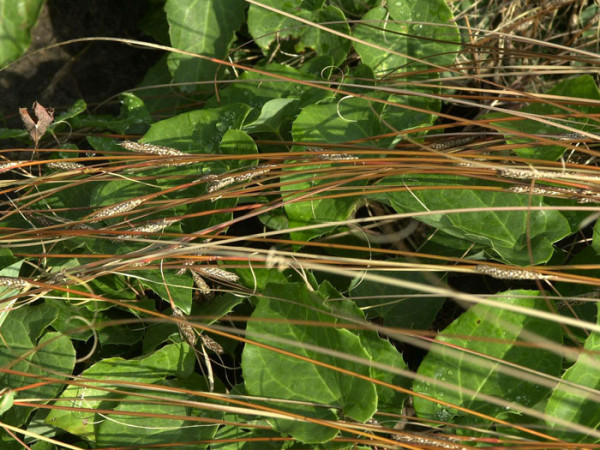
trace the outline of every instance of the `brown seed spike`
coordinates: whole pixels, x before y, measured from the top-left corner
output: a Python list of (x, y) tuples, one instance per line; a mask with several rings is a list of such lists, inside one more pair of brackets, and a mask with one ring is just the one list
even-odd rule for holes
[(539, 280), (550, 279), (550, 276), (520, 269), (505, 269), (483, 264), (480, 264), (474, 267), (476, 271), (494, 278), (512, 280)]
[(130, 211), (145, 201), (142, 199), (134, 199), (118, 203), (102, 209), (91, 215), (90, 219), (94, 221), (98, 221), (105, 218), (111, 217), (118, 214)]
[[(169, 147), (151, 144), (148, 144), (130, 141), (122, 141), (119, 145), (126, 149), (136, 152), (160, 156), (163, 157), (175, 157), (188, 156), (190, 155), (180, 151)], [(181, 162), (168, 162), (166, 166), (174, 166), (192, 164), (192, 161), (185, 161)]]
[(222, 281), (233, 282), (239, 282), (239, 276), (230, 272), (228, 272), (219, 268), (213, 267), (201, 267), (195, 269), (202, 275), (217, 279)]
[(9, 161), (7, 162), (0, 163), (0, 172), (8, 171), (9, 170), (19, 166), (20, 165), (29, 161)]
[(48, 163), (47, 166), (52, 169), (65, 170), (76, 170), (85, 167), (84, 165), (79, 163), (73, 162), (66, 162), (56, 161), (54, 162)]
[(204, 346), (208, 349), (212, 351), (217, 354), (223, 354), (224, 350), (222, 346), (217, 342), (215, 340), (204, 334), (201, 334), (200, 337)]
[[(182, 337), (191, 347), (195, 347), (196, 341), (197, 341), (197, 337), (193, 327), (186, 322), (177, 322), (180, 333)], [(183, 312), (176, 307), (174, 307), (173, 312), (173, 316), (179, 319), (185, 320), (187, 319)]]
[(124, 141), (119, 144), (124, 148), (133, 151), (143, 153), (152, 154), (160, 156), (186, 156), (186, 154), (178, 150), (169, 147), (150, 144), (147, 144), (130, 141)]
[(30, 286), (29, 282), (23, 279), (16, 277), (0, 276), (0, 286), (3, 286), (11, 288), (20, 289), (26, 288)]
[(205, 280), (201, 277), (199, 273), (192, 269), (191, 272), (193, 280), (194, 283), (201, 294), (206, 296), (210, 294), (211, 290)]
[[(136, 232), (141, 232), (152, 233), (163, 230), (163, 229), (176, 222), (176, 220), (161, 219), (156, 221), (150, 222), (145, 225), (131, 229), (131, 231)], [(135, 235), (123, 234), (124, 235), (119, 235), (115, 238), (116, 240), (123, 239), (130, 239), (135, 237)]]

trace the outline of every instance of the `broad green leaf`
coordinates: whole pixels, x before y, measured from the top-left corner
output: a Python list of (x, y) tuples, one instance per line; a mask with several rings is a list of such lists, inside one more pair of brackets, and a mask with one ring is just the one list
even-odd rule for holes
[(34, 25), (37, 19), (40, 9), (44, 2), (43, 0), (0, 0), (0, 16), (2, 19), (0, 22), (0, 68), (21, 56), (28, 48), (31, 42), (31, 29)]
[[(325, 31), (300, 22), (253, 4), (249, 7), (248, 18), (248, 28), (257, 45), (262, 49), (265, 54), (269, 54), (271, 45), (275, 42), (290, 40), (293, 42), (293, 51), (301, 53), (308, 48), (314, 50), (319, 55), (327, 54), (333, 57), (334, 64), (340, 64), (346, 57), (350, 48), (350, 44), (348, 40)], [(260, 3), (317, 23), (326, 22), (325, 26), (341, 33), (348, 35), (350, 30), (343, 12), (335, 6), (328, 6), (322, 7), (322, 2), (308, 2), (304, 0), (288, 0), (284, 1), (272, 0), (264, 0)]]
[(244, 126), (244, 131), (249, 133), (258, 132), (272, 132), (279, 135), (281, 126), (284, 121), (290, 121), (295, 115), (298, 107), (297, 105), (299, 100), (294, 98), (282, 99), (274, 99), (269, 101), (263, 106), (259, 117), (251, 123)]
[(379, 122), (373, 108), (377, 111), (380, 106), (359, 98), (350, 98), (334, 103), (306, 106), (301, 112), (294, 122), (292, 130), (295, 142), (312, 142), (339, 143), (368, 138), (377, 134), (380, 128)]
[[(362, 22), (354, 30), (355, 37), (372, 44), (384, 47), (392, 51), (386, 52), (365, 44), (355, 43), (355, 47), (363, 62), (371, 67), (378, 76), (387, 76), (399, 71), (403, 72), (420, 70), (431, 67), (421, 62), (415, 63), (412, 58), (424, 60), (428, 63), (444, 66), (453, 65), (459, 46), (459, 33), (455, 27), (449, 26), (452, 22), (452, 15), (449, 8), (443, 0), (430, 0), (425, 2), (418, 0), (400, 0), (387, 3), (387, 7), (374, 8), (362, 17)], [(412, 22), (427, 22), (422, 24)]]
[[(0, 328), (0, 333), (3, 339), (0, 348), (0, 367), (37, 376), (48, 376), (64, 379), (60, 374), (71, 374), (75, 364), (75, 351), (70, 340), (59, 333), (51, 332), (43, 332), (56, 320), (57, 310), (50, 305), (43, 303), (39, 305), (23, 307), (11, 311), (6, 321)], [(58, 395), (63, 387), (60, 383), (50, 383), (19, 391), (17, 398), (31, 398), (50, 399)], [(0, 385), (5, 388), (14, 389), (21, 388), (38, 382), (38, 378), (5, 373), (0, 376)], [(3, 421), (13, 425), (22, 425), (33, 410), (29, 408), (14, 407), (4, 414)]]
[(29, 136), (26, 130), (22, 129), (12, 129), (1, 127), (0, 128), (0, 139), (4, 140), (7, 139), (25, 139), (23, 138), (29, 139)]
[[(317, 142), (336, 143), (366, 138), (377, 134), (380, 125), (368, 101), (353, 97), (337, 104), (324, 104), (305, 107), (294, 122), (292, 131), (295, 142)], [(348, 218), (356, 206), (358, 198), (347, 197), (338, 199), (314, 199), (309, 197), (300, 201), (285, 203), (285, 210), (288, 217), (290, 226), (296, 226), (329, 221), (342, 221)], [(315, 189), (324, 182), (331, 183), (337, 180), (330, 177), (323, 181), (314, 178), (327, 168), (335, 168), (336, 164), (325, 163), (290, 168), (282, 179), (285, 183), (281, 188), (284, 199), (295, 198), (299, 195), (286, 195), (286, 191), (299, 191), (303, 195), (311, 188)], [(292, 233), (292, 239), (306, 240), (323, 234), (329, 230), (325, 228)], [(344, 186), (362, 184), (364, 181), (350, 182), (341, 177), (337, 179)], [(329, 188), (327, 194), (335, 193), (335, 188)], [(301, 151), (305, 151), (305, 147), (296, 147)]]
[[(561, 99), (561, 105), (554, 105), (549, 102), (536, 102), (522, 109), (522, 112), (537, 116), (554, 123), (593, 133), (598, 133), (597, 122), (590, 118), (600, 113), (600, 107), (595, 106), (591, 103), (578, 103), (577, 99), (580, 98), (586, 101), (600, 101), (600, 92), (593, 77), (589, 75), (584, 75), (574, 78), (566, 79), (555, 86), (547, 94), (555, 96), (574, 98), (566, 103)], [(564, 145), (531, 145), (536, 140), (504, 133), (510, 143), (522, 143), (526, 145), (513, 151), (519, 156), (525, 158), (548, 160), (557, 160), (565, 153), (566, 149)], [(550, 138), (558, 139), (563, 135), (569, 134), (570, 132), (552, 125), (540, 122), (533, 119), (524, 119), (516, 121), (503, 121), (497, 125), (527, 134), (540, 135)], [(552, 115), (566, 115), (573, 114), (565, 108), (581, 113), (581, 117), (553, 118)], [(503, 114), (490, 114), (489, 117), (514, 117), (513, 115)]]
[[(224, 134), (219, 147), (220, 152), (224, 154), (237, 155), (259, 153), (255, 142), (246, 132), (236, 129), (229, 129)], [(250, 165), (256, 164), (256, 160), (236, 160), (226, 161), (228, 171), (229, 170)]]
[(592, 248), (595, 250), (596, 254), (600, 254), (600, 226), (597, 221), (594, 226), (594, 229), (592, 243)]
[[(296, 50), (302, 51), (301, 47), (314, 49), (318, 55), (328, 55), (333, 58), (334, 64), (338, 65), (344, 61), (351, 47), (350, 41), (344, 38), (314, 27), (309, 26), (301, 36), (299, 44), (296, 44)], [(346, 22), (346, 18), (343, 12), (335, 6), (326, 6), (318, 11), (310, 18), (316, 23), (324, 23), (326, 27), (342, 33), (345, 35), (350, 35), (350, 28)]]
[(76, 103), (71, 109), (65, 119), (70, 116), (70, 123), (73, 128), (94, 128), (100, 130), (105, 130), (112, 131), (119, 134), (144, 133), (150, 125), (152, 119), (142, 99), (131, 93), (123, 93), (120, 100), (122, 105), (120, 114), (116, 117), (109, 115), (81, 115), (81, 108), (85, 106), (85, 103)]
[(175, 305), (186, 314), (190, 314), (192, 302), (192, 285), (193, 283), (191, 275), (187, 272), (181, 275), (177, 275), (177, 270), (171, 269), (161, 271), (156, 269), (149, 270), (140, 270), (135, 272), (135, 278), (139, 277), (139, 282), (143, 285), (157, 293), (167, 303), (172, 299)]
[(55, 121), (54, 125), (58, 125), (59, 122), (67, 120), (80, 115), (81, 114), (86, 111), (87, 107), (86, 103), (83, 99), (79, 99), (72, 104), (68, 109), (55, 117)]
[(181, 111), (182, 105), (187, 104), (187, 99), (179, 95), (173, 95), (171, 88), (167, 87), (172, 81), (172, 77), (168, 67), (168, 54), (165, 54), (161, 59), (156, 62), (154, 66), (149, 69), (142, 80), (137, 87), (142, 89), (136, 92), (144, 102), (148, 111), (152, 114), (159, 114), (166, 110)]
[[(314, 81), (321, 79), (309, 73), (305, 73), (295, 68), (280, 64), (270, 63), (256, 67), (263, 72), (271, 73), (276, 77), (254, 72), (244, 72), (240, 77), (238, 82), (220, 91), (218, 99), (214, 97), (207, 101), (207, 107), (212, 108), (218, 107), (221, 103), (225, 105), (238, 102), (246, 104), (259, 110), (268, 102), (275, 99), (289, 99), (293, 98), (300, 99), (305, 97), (309, 91), (325, 92), (324, 97), (330, 95), (325, 91), (300, 84), (295, 80)], [(280, 77), (288, 77), (289, 81), (280, 80)], [(309, 104), (301, 101), (300, 106), (306, 106)]]
[[(246, 345), (242, 357), (242, 367), (246, 389), (250, 395), (312, 402), (333, 408), (340, 408), (343, 415), (361, 421), (369, 419), (375, 411), (377, 400), (376, 390), (373, 384), (338, 372), (252, 345)], [(265, 297), (258, 300), (258, 305), (251, 317), (258, 320), (249, 322), (247, 328), (250, 338), (310, 358), (364, 375), (371, 375), (367, 366), (326, 355), (294, 345), (272, 341), (269, 336), (282, 338), (339, 351), (367, 360), (371, 357), (363, 347), (359, 337), (348, 330), (289, 323), (295, 319), (318, 322), (336, 322), (331, 316), (324, 313), (322, 296), (315, 292), (309, 292), (305, 286), (300, 284), (290, 284), (283, 288), (278, 285), (270, 285), (264, 290)], [(335, 437), (337, 431), (306, 423), (273, 419), (273, 424), (282, 432), (288, 433), (305, 443), (325, 442)], [(293, 410), (304, 415), (333, 418), (326, 408), (303, 406)], [(290, 411), (290, 405), (278, 404), (279, 408)]]
[[(353, 329), (353, 332), (359, 336), (363, 348), (367, 351), (374, 362), (382, 363), (397, 369), (407, 370), (407, 366), (400, 352), (387, 340), (380, 337), (376, 332), (364, 329)], [(366, 320), (363, 312), (354, 301), (346, 299), (335, 289), (329, 281), (322, 282), (317, 291), (325, 300), (323, 306), (337, 316), (351, 323), (359, 323)], [(378, 400), (378, 411), (399, 411), (406, 399), (406, 394), (382, 385), (376, 384)], [(410, 385), (410, 380), (399, 375), (378, 367), (371, 367), (371, 377), (408, 390)]]
[[(600, 357), (598, 353), (600, 349), (600, 334), (593, 332), (587, 338), (581, 354), (575, 363), (561, 376), (561, 382), (555, 388), (546, 406), (547, 423), (553, 430), (552, 434), (567, 442), (599, 442), (598, 438), (576, 432), (565, 426), (554, 421), (553, 418), (560, 419), (572, 423), (582, 425), (597, 431), (600, 426), (600, 409), (599, 402), (587, 388), (597, 393), (600, 386)], [(600, 304), (596, 303), (596, 309), (600, 308)], [(597, 317), (600, 321), (600, 313)]]
[[(434, 189), (394, 192), (377, 197), (388, 200), (398, 212), (423, 211), (425, 207), (428, 211), (470, 208), (481, 208), (481, 211), (460, 213), (438, 214), (429, 214), (415, 218), (451, 235), (486, 247), (491, 257), (500, 259), (511, 264), (521, 265), (540, 264), (548, 261), (553, 254), (553, 243), (571, 234), (567, 219), (558, 211), (494, 211), (493, 207), (527, 207), (531, 202), (531, 206), (544, 206), (543, 197), (539, 196), (530, 197), (514, 193), (464, 189), (444, 189), (444, 186), (476, 186), (476, 182), (469, 178), (449, 176), (429, 176), (411, 175), (410, 178), (389, 177), (382, 181), (382, 185), (404, 186), (411, 185), (434, 185), (439, 187)], [(533, 260), (529, 260), (528, 239), (530, 240)]]
[[(0, 276), (14, 277), (18, 277), (22, 265), (24, 260), (14, 262), (15, 260), (10, 250), (6, 249), (0, 249), (2, 268), (0, 271)], [(8, 316), (14, 303), (16, 302), (17, 298), (5, 302), (5, 300), (19, 293), (19, 289), (14, 289), (3, 285), (0, 289), (0, 302), (2, 302), (2, 308), (0, 308), (0, 328)]]
[[(50, 185), (44, 184), (39, 187), (41, 192), (51, 189), (55, 190), (54, 193), (36, 204), (36, 209), (41, 210), (41, 213), (45, 213), (48, 208), (54, 208), (59, 210), (58, 217), (62, 219), (78, 220), (82, 218), (90, 212), (89, 208), (91, 204), (90, 200), (93, 190), (98, 184), (90, 180), (80, 183), (73, 183), (73, 178), (63, 182), (59, 181)], [(43, 214), (46, 216), (52, 218), (52, 214)]]
[[(418, 369), (419, 374), (432, 380), (447, 383), (451, 386), (441, 386), (427, 381), (415, 381), (413, 388), (415, 392), (495, 417), (508, 412), (504, 407), (492, 404), (479, 398), (478, 393), (495, 396), (509, 402), (513, 401), (523, 406), (533, 406), (551, 393), (550, 389), (530, 380), (526, 377), (518, 378), (502, 372), (499, 359), (550, 375), (559, 375), (561, 367), (561, 356), (551, 351), (528, 345), (519, 345), (518, 341), (528, 341), (532, 333), (560, 345), (563, 333), (559, 324), (485, 305), (475, 305), (446, 328), (436, 339), (441, 345), (433, 345)], [(460, 419), (466, 413), (414, 396), (414, 405), (419, 417), (438, 419), (446, 422)], [(544, 300), (538, 296), (538, 291), (508, 291), (493, 297), (495, 301), (536, 310), (547, 310)], [(475, 395), (464, 391), (463, 389), (475, 390)], [(493, 359), (482, 358), (479, 354), (488, 356)]]
[[(398, 133), (405, 131), (433, 125), (441, 108), (441, 102), (436, 99), (422, 96), (416, 95), (392, 95), (385, 99), (393, 104), (385, 104), (382, 111), (380, 120), (381, 126), (380, 134), (397, 133), (395, 137), (379, 139), (379, 145), (386, 147), (391, 147), (400, 141), (403, 137)], [(411, 109), (406, 108), (418, 108), (429, 112), (418, 112)], [(415, 132), (411, 136), (416, 137)]]
[[(147, 184), (139, 183), (123, 180), (118, 180), (105, 183), (98, 184), (92, 193), (90, 201), (90, 206), (97, 209), (146, 195), (156, 193), (157, 189), (151, 187)], [(122, 221), (121, 217), (118, 221)]]
[[(186, 442), (194, 442), (212, 439), (216, 432), (218, 425), (201, 424), (193, 420), (185, 420), (181, 417), (189, 417), (193, 419), (198, 417), (220, 419), (222, 413), (205, 409), (193, 408), (176, 403), (177, 402), (198, 400), (193, 396), (168, 392), (156, 392), (153, 394), (165, 399), (160, 403), (140, 403), (140, 397), (133, 395), (123, 398), (113, 410), (118, 413), (135, 413), (158, 414), (164, 415), (160, 417), (118, 415), (118, 420), (104, 420), (95, 428), (97, 447), (128, 446), (142, 448), (147, 448), (156, 445), (172, 445), (176, 443), (178, 449), (198, 449), (198, 443), (185, 445)], [(162, 383), (166, 388), (170, 387), (195, 391), (207, 391), (205, 380), (197, 376), (192, 381), (178, 382), (169, 381)], [(169, 400), (175, 402), (170, 405)], [(177, 416), (172, 419), (168, 416)]]
[[(108, 358), (100, 361), (84, 371), (80, 376), (83, 381), (87, 378), (104, 381), (99, 387), (108, 388), (121, 386), (121, 384), (113, 385), (110, 381), (146, 383), (155, 383), (168, 377), (188, 378), (193, 370), (195, 362), (194, 352), (186, 343), (180, 343), (166, 346), (147, 357), (139, 360), (126, 360), (120, 357)], [(100, 417), (91, 412), (81, 411), (69, 411), (53, 410), (47, 416), (46, 423), (92, 441), (94, 437), (94, 425)], [(99, 408), (102, 403), (109, 403), (106, 407), (113, 408), (117, 405), (113, 402), (104, 402), (104, 398), (112, 396), (107, 390), (94, 389), (91, 382), (89, 386), (80, 386), (72, 385), (67, 387), (55, 404), (61, 406), (81, 408)], [(116, 400), (123, 396), (112, 395)]]
[[(58, 316), (51, 326), (73, 340), (86, 341), (94, 334), (87, 324), (92, 323), (98, 324), (119, 318), (124, 319), (134, 319), (132, 315), (126, 311), (117, 311), (105, 312), (116, 307), (106, 302), (92, 302), (82, 305), (79, 296), (76, 302), (67, 300), (74, 294), (62, 293), (64, 298), (47, 300), (58, 312)], [(137, 324), (121, 325), (117, 327), (103, 327), (95, 331), (101, 344), (117, 344), (124, 340), (128, 344), (134, 345), (139, 339), (144, 330)], [(95, 284), (96, 280), (86, 283), (94, 293), (102, 293), (106, 298), (114, 294), (100, 289), (105, 284)], [(119, 297), (115, 295), (114, 299), (125, 300), (135, 300), (135, 295), (130, 288)], [(111, 275), (107, 278), (120, 279), (115, 275)], [(80, 285), (73, 288), (81, 290)], [(135, 303), (139, 307), (139, 302)]]
[[(282, 442), (278, 439), (282, 436), (279, 433), (264, 429), (256, 428), (243, 429), (238, 426), (226, 425), (220, 428), (214, 439), (216, 443), (211, 443), (211, 450), (279, 450), (283, 449)], [(249, 421), (245, 423), (250, 423), (260, 425), (259, 423)], [(263, 422), (262, 425), (268, 426), (267, 422)]]
[(142, 142), (168, 146), (183, 151), (190, 151), (194, 153), (207, 153), (216, 152), (223, 137), (229, 129), (240, 129), (250, 109), (246, 104), (229, 104), (219, 108), (198, 110), (187, 113), (180, 114), (174, 117), (154, 123), (144, 137)]
[[(176, 48), (210, 57), (221, 59), (226, 58), (230, 45), (233, 41), (235, 33), (241, 26), (245, 16), (245, 6), (243, 0), (167, 0), (165, 4), (171, 45)], [(168, 64), (174, 83), (212, 81), (219, 67), (216, 63), (202, 59), (171, 53), (168, 58)], [(189, 91), (196, 90), (189, 87), (185, 89)]]
[(230, 293), (226, 293), (215, 298), (201, 302), (199, 306), (195, 306), (192, 310), (192, 315), (196, 316), (211, 317), (204, 320), (202, 324), (209, 325), (217, 321), (222, 317), (234, 310), (232, 309), (244, 301), (244, 298)]
[(370, 67), (378, 76), (387, 76), (405, 68), (409, 60), (406, 56), (408, 51), (408, 38), (403, 35), (409, 34), (410, 17), (395, 19), (402, 22), (385, 20), (389, 17), (389, 11), (384, 7), (378, 7), (372, 9), (363, 16), (361, 20), (364, 24), (357, 25), (354, 31), (355, 37), (369, 43), (377, 45), (398, 53), (385, 52), (367, 45), (355, 42), (354, 47), (359, 54), (363, 63)]
[[(361, 332), (360, 335), (361, 342), (370, 355), (373, 361), (391, 366), (397, 369), (409, 370), (402, 356), (399, 352), (388, 340), (382, 339), (373, 332)], [(407, 397), (405, 393), (393, 390), (385, 386), (376, 385), (378, 399), (378, 403), (377, 407), (378, 411), (383, 411), (396, 412), (401, 409)], [(411, 388), (409, 379), (379, 368), (372, 368), (372, 377), (398, 387), (402, 387), (407, 390)]]
[(338, 3), (342, 10), (351, 12), (351, 13), (356, 15), (360, 15), (364, 13), (369, 9), (373, 7), (381, 1), (377, 0), (340, 0)]
[[(432, 323), (444, 302), (443, 298), (432, 298), (424, 297), (415, 291), (391, 286), (385, 283), (371, 281), (359, 276), (352, 282), (350, 289), (350, 296), (365, 313), (367, 317), (372, 318), (379, 317), (383, 319), (385, 326), (389, 327), (419, 330), (428, 329)], [(369, 271), (370, 274), (429, 284), (431, 281), (426, 279), (420, 272), (391, 272)]]
[(11, 390), (6, 390), (1, 393), (0, 402), (0, 416), (1, 416), (7, 411), (12, 408), (14, 401), (15, 395), (15, 391)]

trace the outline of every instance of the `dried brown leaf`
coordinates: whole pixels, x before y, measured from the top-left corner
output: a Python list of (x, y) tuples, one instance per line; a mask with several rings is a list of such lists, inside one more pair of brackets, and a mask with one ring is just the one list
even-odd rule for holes
[(19, 113), (24, 126), (30, 137), (33, 141), (36, 149), (40, 139), (46, 133), (47, 129), (54, 119), (53, 115), (55, 110), (52, 108), (47, 108), (36, 102), (34, 102), (32, 107), (36, 118), (36, 122), (32, 119), (27, 108), (19, 108)]

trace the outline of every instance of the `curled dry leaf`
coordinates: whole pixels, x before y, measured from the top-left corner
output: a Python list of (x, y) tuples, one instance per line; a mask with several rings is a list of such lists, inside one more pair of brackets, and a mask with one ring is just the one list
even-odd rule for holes
[(35, 148), (37, 148), (39, 141), (46, 131), (49, 126), (54, 120), (53, 116), (54, 112), (54, 108), (47, 108), (36, 102), (34, 102), (32, 107), (37, 120), (35, 122), (31, 117), (27, 108), (19, 108), (19, 113), (24, 126), (30, 137), (33, 140)]

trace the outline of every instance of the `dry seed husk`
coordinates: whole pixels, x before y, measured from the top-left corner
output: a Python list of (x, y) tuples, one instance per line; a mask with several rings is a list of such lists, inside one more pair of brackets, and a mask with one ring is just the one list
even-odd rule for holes
[[(178, 322), (177, 324), (182, 337), (191, 347), (195, 347), (196, 342), (197, 340), (197, 336), (195, 332), (193, 327), (186, 322)], [(179, 310), (176, 306), (173, 310), (173, 316), (183, 320), (187, 320), (187, 318), (180, 309)]]
[[(131, 151), (163, 157), (167, 158), (172, 157), (191, 156), (188, 154), (169, 147), (151, 144), (148, 144), (130, 141), (122, 141), (119, 145)], [(169, 166), (188, 165), (193, 163), (193, 161), (187, 161), (179, 162), (171, 161), (166, 164)]]
[(234, 282), (234, 283), (239, 281), (239, 276), (230, 272), (228, 272), (219, 268), (213, 267), (199, 267), (195, 269), (202, 275), (216, 279), (222, 281), (230, 282)]
[(218, 354), (223, 354), (224, 350), (222, 346), (217, 342), (215, 340), (204, 334), (201, 334), (200, 337), (204, 346), (208, 349)]
[(57, 161), (49, 163), (48, 162), (47, 166), (52, 169), (67, 170), (75, 170), (80, 169), (85, 167), (84, 165), (79, 163), (73, 162), (66, 162)]
[(118, 203), (102, 209), (93, 214), (90, 218), (94, 221), (98, 221), (105, 218), (111, 217), (118, 214), (130, 211), (145, 201), (142, 199), (134, 199)]
[(211, 289), (210, 288), (206, 282), (202, 277), (196, 270), (192, 269), (191, 272), (194, 284), (200, 292), (202, 294), (206, 296), (210, 294), (211, 293)]
[(476, 271), (494, 278), (510, 280), (542, 280), (552, 278), (549, 276), (534, 272), (518, 269), (504, 269), (488, 265), (480, 264), (474, 267)]
[(21, 278), (16, 277), (0, 276), (0, 286), (4, 286), (9, 288), (22, 289), (31, 286), (29, 282)]
[[(161, 219), (156, 221), (150, 222), (145, 225), (137, 227), (131, 229), (132, 232), (140, 232), (152, 233), (160, 231), (177, 221), (172, 219)], [(119, 235), (114, 239), (120, 240), (121, 239), (130, 239), (135, 237), (135, 235), (125, 234)]]

